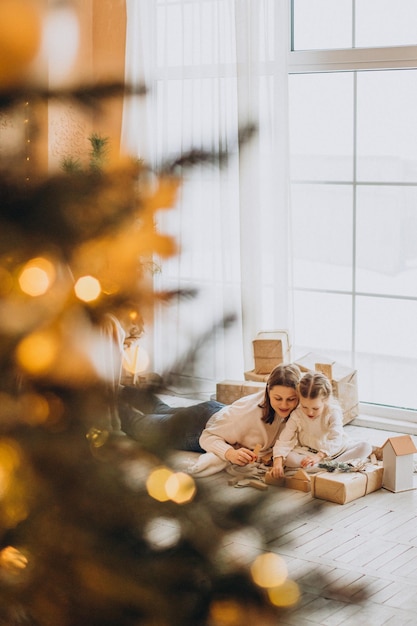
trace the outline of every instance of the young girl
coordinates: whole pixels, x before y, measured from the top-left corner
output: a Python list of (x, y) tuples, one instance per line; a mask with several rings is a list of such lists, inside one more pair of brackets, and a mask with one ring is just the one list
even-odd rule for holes
[(214, 401), (178, 408), (170, 407), (156, 397), (143, 397), (139, 390), (132, 388), (124, 388), (122, 395), (124, 405), (120, 412), (123, 430), (135, 439), (141, 440), (156, 430), (165, 435), (165, 439), (170, 441), (174, 448), (202, 453), (187, 471), (200, 476), (209, 475), (221, 470), (231, 464), (244, 466), (272, 453), (272, 448), (286, 421), (298, 404), (298, 395), (297, 388), (301, 375), (299, 368), (291, 364), (282, 364), (273, 369), (269, 377), (264, 391), (242, 397), (230, 405), (223, 405)]
[(289, 418), (273, 449), (273, 461), (272, 476), (276, 478), (284, 476), (284, 469), (304, 468), (309, 470), (325, 459), (336, 459), (340, 461), (368, 458), (372, 452), (372, 446), (366, 442), (357, 442), (349, 439), (343, 428), (343, 419), (341, 407), (333, 397), (331, 384), (329, 380), (324, 374), (317, 372), (308, 372), (301, 378), (298, 388), (300, 401), (298, 407)]

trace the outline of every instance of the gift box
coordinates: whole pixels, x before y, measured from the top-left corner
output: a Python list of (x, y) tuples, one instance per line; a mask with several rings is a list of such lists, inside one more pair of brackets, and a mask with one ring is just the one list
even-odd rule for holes
[(255, 370), (252, 370), (244, 372), (244, 376), (245, 380), (259, 382), (267, 382), (267, 381), (269, 377), (269, 373), (267, 374), (256, 374)]
[(288, 331), (265, 331), (259, 332), (253, 342), (253, 351), (255, 367), (253, 371), (257, 374), (269, 374), (277, 365), (290, 362), (290, 345)]
[(262, 390), (264, 391), (266, 387), (265, 383), (250, 381), (243, 381), (225, 380), (216, 384), (216, 401), (226, 404), (231, 404), (236, 400), (244, 396), (256, 393)]
[(361, 471), (342, 472), (338, 471), (332, 472), (325, 471), (310, 475), (311, 487), (311, 493), (313, 497), (324, 500), (341, 504), (345, 504), (379, 489), (382, 487), (383, 475), (384, 470), (382, 465), (367, 464)]
[(343, 423), (346, 424), (352, 421), (359, 413), (359, 406), (357, 376), (357, 371), (321, 355), (313, 353), (309, 353), (295, 361), (302, 372), (311, 371), (321, 371), (328, 377), (332, 384), (332, 389), (334, 397), (339, 401), (343, 412)]

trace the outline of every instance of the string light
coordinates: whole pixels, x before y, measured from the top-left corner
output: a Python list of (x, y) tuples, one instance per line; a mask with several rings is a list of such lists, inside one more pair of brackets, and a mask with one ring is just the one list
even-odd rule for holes
[(30, 182), (31, 168), (31, 144), (30, 121), (30, 104), (27, 100), (24, 105), (24, 122), (25, 132), (24, 136), (25, 146), (24, 156), (25, 162), (25, 181), (27, 184)]

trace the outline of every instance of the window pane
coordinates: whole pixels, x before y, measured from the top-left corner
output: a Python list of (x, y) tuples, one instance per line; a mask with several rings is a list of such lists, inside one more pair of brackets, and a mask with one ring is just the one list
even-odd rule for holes
[(361, 386), (360, 391), (361, 401), (416, 409), (417, 405), (417, 388), (416, 384), (417, 368), (416, 350), (417, 340), (417, 303), (392, 299), (357, 297), (356, 335), (357, 366), (360, 371)]
[(294, 0), (294, 50), (323, 49), (352, 48), (352, 0)]
[(294, 285), (298, 287), (343, 290), (352, 290), (352, 187), (345, 185), (292, 185), (292, 223), (294, 266)]
[(317, 293), (299, 292), (295, 291), (294, 299), (295, 338), (295, 343), (297, 347), (298, 356), (309, 351), (331, 356), (337, 352), (350, 353), (352, 341), (351, 330), (352, 326), (351, 307), (351, 297), (342, 295)]
[(294, 180), (338, 180), (351, 181), (353, 174), (353, 75), (349, 73), (330, 74), (292, 75), (289, 81), (289, 91), (290, 105), (289, 109), (291, 152), (291, 175)]
[(415, 45), (417, 41), (416, 25), (417, 21), (417, 4), (415, 0), (370, 0), (356, 0), (355, 9), (355, 20), (356, 24), (355, 41), (356, 47), (374, 47), (408, 45)]
[(416, 297), (417, 273), (417, 187), (379, 186), (358, 187), (357, 202), (357, 290), (363, 292), (400, 295)]
[(357, 77), (358, 109), (357, 127), (358, 131), (358, 157), (357, 174), (358, 180), (367, 181), (402, 182), (410, 181), (417, 182), (417, 70), (406, 70), (404, 71), (391, 71), (359, 72)]

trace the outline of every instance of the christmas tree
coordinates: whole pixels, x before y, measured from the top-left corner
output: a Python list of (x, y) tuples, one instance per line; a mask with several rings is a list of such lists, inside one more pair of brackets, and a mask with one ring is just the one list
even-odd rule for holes
[[(195, 483), (191, 476), (173, 470), (169, 464), (169, 445), (161, 441), (135, 442), (119, 432), (115, 397), (120, 369), (121, 327), (141, 332), (143, 316), (160, 300), (168, 301), (173, 294), (156, 293), (148, 276), (151, 258), (176, 254), (175, 241), (156, 230), (156, 211), (173, 209), (184, 169), (204, 161), (224, 165), (227, 155), (194, 150), (165, 164), (158, 172), (137, 158), (108, 158), (106, 141), (95, 135), (91, 137), (92, 151), (87, 166), (69, 155), (60, 171), (29, 176), (21, 164), (26, 144), (20, 137), (1, 153), (0, 169), (0, 624), (5, 626), (32, 625), (37, 626), (124, 625), (166, 626), (183, 625), (232, 626), (248, 622), (265, 625), (278, 623), (277, 611), (264, 588), (279, 588), (283, 580), (272, 576), (282, 565), (265, 560), (260, 571), (222, 557), (222, 548), (234, 532), (250, 528), (251, 508), (238, 506), (219, 511), (210, 507), (209, 485)], [(53, 100), (93, 110), (106, 98), (134, 93), (146, 96), (146, 89), (117, 83), (105, 83), (53, 90), (29, 80), (27, 72), (39, 46), (40, 17), (29, 0), (3, 1), (0, 7), (0, 107), (3, 121), (29, 106), (46, 105)], [(13, 36), (10, 40), (7, 24), (13, 24)], [(258, 582), (269, 573), (273, 581)], [(241, 141), (254, 129), (245, 129)]]

